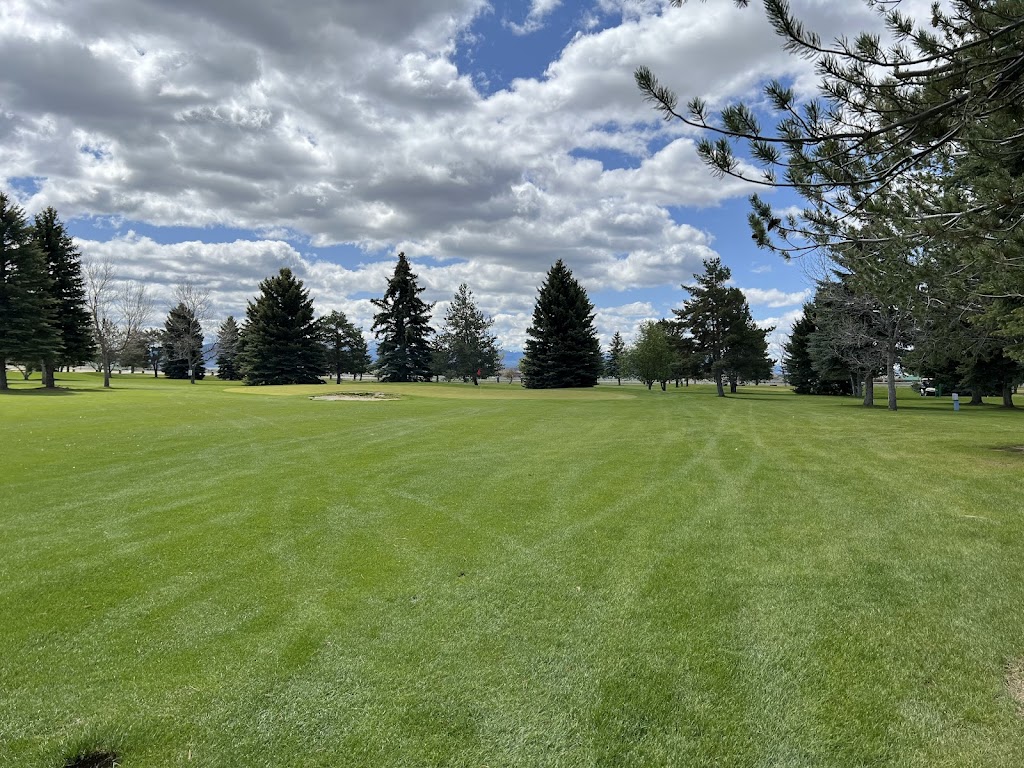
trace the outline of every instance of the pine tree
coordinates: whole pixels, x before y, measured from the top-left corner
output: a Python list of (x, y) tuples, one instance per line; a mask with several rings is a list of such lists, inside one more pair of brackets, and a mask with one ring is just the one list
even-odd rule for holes
[(0, 192), (0, 390), (8, 389), (6, 367), (8, 362), (34, 363), (46, 359), (53, 359), (60, 353), (61, 347), (54, 310), (51, 281), (47, 272), (46, 259), (36, 243), (32, 229), (27, 223), (23, 211)]
[(608, 377), (616, 379), (619, 385), (624, 374), (624, 366), (626, 350), (626, 345), (620, 333), (616, 331), (612, 338), (605, 360), (604, 373)]
[(545, 281), (539, 291), (521, 365), (523, 385), (529, 388), (588, 387), (596, 385), (603, 367), (601, 349), (593, 323), (594, 313), (586, 292), (562, 261), (558, 260), (549, 271)]
[(446, 312), (444, 323), (438, 338), (438, 350), (446, 357), (447, 367), (454, 375), (478, 384), (478, 378), (488, 378), (496, 374), (500, 369), (501, 356), (496, 337), (489, 333), (494, 321), (476, 307), (472, 293), (464, 282), (459, 288)]
[(370, 355), (367, 343), (364, 337), (362, 328), (350, 323), (348, 343), (350, 354), (351, 373), (355, 379), (357, 375), (361, 381), (363, 375), (369, 371), (372, 365), (372, 359)]
[(237, 357), (246, 383), (250, 385), (267, 385), (321, 383), (321, 377), (325, 372), (325, 364), (312, 302), (302, 282), (296, 279), (290, 269), (282, 268), (278, 275), (266, 279), (260, 283), (261, 295), (247, 305), (247, 324), (241, 336), (242, 349)]
[(417, 284), (417, 276), (413, 273), (404, 253), (399, 253), (398, 262), (383, 297), (371, 301), (380, 311), (374, 317), (372, 329), (378, 341), (378, 376), (382, 381), (401, 382), (429, 380), (431, 375), (431, 352), (428, 337), (433, 332), (429, 325), (430, 313), (432, 306), (424, 303), (418, 296), (424, 289)]
[(94, 358), (96, 350), (92, 332), (92, 323), (87, 307), (85, 284), (81, 271), (80, 254), (73, 241), (51, 206), (35, 217), (33, 237), (46, 259), (54, 307), (54, 313), (60, 345), (59, 355), (42, 360), (44, 387), (55, 387), (54, 369), (64, 365), (81, 365)]
[(205, 367), (203, 363), (203, 334), (201, 325), (191, 310), (184, 303), (180, 303), (169, 312), (165, 323), (163, 352), (165, 377), (172, 379), (189, 379), (192, 383), (205, 377)]
[(238, 368), (237, 359), (239, 348), (239, 338), (240, 332), (236, 321), (230, 314), (218, 328), (217, 355), (216, 361), (217, 369), (217, 378), (232, 381), (240, 380), (242, 376)]
[(701, 361), (700, 370), (701, 375), (707, 375), (715, 380), (718, 396), (724, 397), (724, 377), (729, 366), (730, 334), (743, 325), (749, 313), (744, 296), (739, 289), (727, 285), (732, 272), (717, 258), (704, 260), (704, 274), (695, 274), (696, 284), (682, 286), (692, 296), (681, 309), (672, 310), (692, 336)]

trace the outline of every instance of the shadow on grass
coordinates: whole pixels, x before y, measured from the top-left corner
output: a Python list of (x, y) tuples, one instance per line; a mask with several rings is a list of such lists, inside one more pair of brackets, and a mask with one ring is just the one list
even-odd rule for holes
[(54, 397), (76, 395), (88, 390), (66, 388), (59, 386), (55, 388), (36, 387), (32, 388), (21, 388), (15, 387), (5, 390), (0, 390), (0, 396), (33, 396)]

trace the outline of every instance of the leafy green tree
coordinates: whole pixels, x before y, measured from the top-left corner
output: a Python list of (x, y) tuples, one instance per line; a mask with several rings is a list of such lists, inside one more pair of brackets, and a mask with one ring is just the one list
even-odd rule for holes
[(459, 287), (446, 312), (443, 325), (437, 339), (437, 348), (446, 358), (446, 370), (450, 370), (454, 376), (460, 377), (465, 381), (470, 380), (477, 386), (479, 378), (488, 378), (500, 372), (501, 353), (495, 336), (489, 333), (494, 321), (478, 309), (467, 286), (464, 282)]
[(593, 323), (594, 318), (593, 307), (584, 288), (574, 279), (571, 272), (559, 259), (552, 267), (539, 291), (520, 367), (524, 386), (531, 388), (590, 387), (596, 385), (604, 366), (600, 346)]
[(320, 377), (327, 371), (310, 294), (288, 268), (282, 268), (278, 274), (267, 278), (260, 283), (260, 295), (248, 304), (245, 327), (241, 335), (241, 347), (237, 359), (247, 385), (269, 385), (323, 383)]
[(230, 314), (223, 322), (218, 329), (216, 362), (217, 368), (217, 378), (232, 381), (242, 380), (242, 375), (238, 365), (240, 331), (236, 321)]
[(413, 273), (404, 253), (399, 253), (398, 260), (393, 276), (389, 280), (384, 296), (371, 302), (380, 310), (374, 317), (372, 329), (378, 341), (377, 352), (378, 377), (383, 381), (400, 382), (429, 380), (431, 376), (431, 350), (428, 338), (433, 332), (429, 325), (431, 306), (425, 303), (418, 296), (424, 289), (417, 284), (417, 276)]
[(675, 354), (663, 325), (653, 322), (644, 322), (639, 327), (637, 339), (627, 355), (627, 363), (630, 373), (651, 389), (655, 382), (660, 383), (661, 389), (665, 392), (667, 381), (672, 378)]
[(351, 371), (351, 352), (349, 346), (349, 341), (351, 337), (351, 325), (343, 312), (335, 310), (318, 320), (328, 372), (335, 374), (336, 382), (340, 384), (342, 374)]
[(0, 391), (8, 388), (6, 366), (9, 361), (23, 363), (56, 359), (61, 350), (58, 324), (54, 314), (53, 286), (47, 271), (46, 258), (38, 246), (32, 229), (27, 223), (22, 209), (10, 202), (6, 195), (0, 192)]
[(611, 340), (608, 351), (605, 357), (604, 375), (617, 380), (619, 386), (621, 382), (625, 368), (625, 358), (627, 351), (626, 345), (620, 333), (616, 331)]
[(724, 378), (730, 367), (730, 357), (736, 331), (744, 324), (749, 313), (745, 299), (740, 289), (726, 285), (731, 278), (731, 272), (717, 257), (704, 260), (704, 274), (694, 274), (695, 284), (682, 286), (691, 295), (682, 308), (673, 310), (680, 323), (693, 338), (697, 355), (700, 361), (699, 368), (700, 375), (715, 379), (718, 397), (724, 397)]
[(81, 269), (80, 254), (71, 237), (57, 215), (56, 210), (51, 207), (34, 217), (34, 239), (46, 259), (54, 310), (54, 317), (60, 345), (60, 350), (56, 356), (42, 360), (43, 384), (47, 387), (55, 387), (55, 369), (65, 365), (71, 366), (83, 364), (92, 359), (96, 352), (93, 338), (91, 321), (87, 307), (85, 285)]
[(163, 340), (164, 375), (169, 379), (189, 379), (193, 384), (198, 379), (204, 378), (205, 374), (203, 342), (204, 338), (201, 325), (190, 308), (183, 302), (171, 309), (165, 321)]

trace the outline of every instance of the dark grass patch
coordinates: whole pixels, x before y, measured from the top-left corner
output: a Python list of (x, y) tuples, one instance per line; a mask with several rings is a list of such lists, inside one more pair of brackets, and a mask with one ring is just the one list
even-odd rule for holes
[(64, 764), (63, 768), (115, 768), (118, 764), (118, 758), (117, 754), (111, 751), (101, 750), (81, 753), (68, 759)]
[(995, 450), (1003, 452), (1024, 454), (1024, 445), (1011, 445), (1009, 446), (998, 446), (993, 449)]

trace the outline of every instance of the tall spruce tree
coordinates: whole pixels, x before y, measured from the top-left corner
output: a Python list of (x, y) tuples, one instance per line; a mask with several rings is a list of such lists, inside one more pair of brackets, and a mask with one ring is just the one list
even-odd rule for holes
[(378, 376), (383, 381), (395, 382), (428, 381), (431, 376), (431, 350), (428, 338), (433, 332), (429, 325), (431, 306), (425, 303), (418, 296), (424, 289), (417, 284), (417, 276), (413, 273), (404, 253), (399, 253), (398, 262), (383, 297), (371, 301), (380, 311), (375, 315), (372, 328), (378, 341)]
[(237, 358), (239, 350), (239, 338), (240, 332), (236, 321), (233, 316), (229, 315), (220, 326), (218, 330), (217, 351), (216, 363), (217, 367), (217, 378), (225, 380), (233, 381), (242, 379), (238, 366)]
[(523, 358), (520, 365), (524, 387), (532, 388), (592, 387), (596, 385), (604, 365), (600, 347), (593, 321), (593, 307), (584, 288), (573, 278), (571, 272), (562, 261), (558, 260), (549, 271), (544, 283), (539, 290)]
[(266, 385), (320, 383), (326, 368), (312, 301), (307, 290), (288, 268), (282, 268), (278, 275), (267, 278), (260, 283), (261, 294), (248, 304), (246, 325), (242, 335), (242, 347), (238, 359), (246, 385)]
[(489, 332), (494, 321), (477, 308), (471, 292), (464, 282), (459, 287), (446, 312), (443, 326), (437, 340), (437, 348), (445, 358), (446, 370), (477, 385), (479, 378), (489, 378), (500, 371), (501, 356), (496, 337)]
[(621, 380), (624, 374), (626, 347), (625, 343), (620, 333), (616, 331), (611, 340), (609, 348), (605, 358), (604, 375), (616, 379), (618, 384), (621, 385)]
[(64, 365), (81, 365), (94, 358), (96, 350), (92, 332), (92, 323), (87, 306), (85, 284), (81, 269), (80, 254), (55, 209), (49, 207), (35, 217), (34, 228), (34, 239), (46, 259), (56, 327), (60, 344), (58, 355), (41, 360), (44, 386), (55, 387), (55, 369)]
[(172, 379), (188, 379), (193, 383), (198, 379), (204, 378), (205, 374), (202, 326), (193, 312), (182, 302), (170, 310), (165, 322), (163, 352), (165, 377)]
[(8, 388), (6, 366), (8, 362), (29, 363), (56, 358), (62, 348), (55, 316), (51, 281), (47, 272), (46, 259), (36, 242), (32, 228), (28, 225), (23, 210), (12, 202), (0, 191), (0, 391)]

